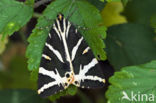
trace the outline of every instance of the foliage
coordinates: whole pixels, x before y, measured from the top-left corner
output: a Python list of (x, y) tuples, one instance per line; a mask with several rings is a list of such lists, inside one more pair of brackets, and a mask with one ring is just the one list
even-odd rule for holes
[[(142, 97), (137, 97), (142, 94), (146, 94), (150, 97), (151, 97), (150, 94), (152, 94), (156, 95), (156, 82), (153, 81), (156, 81), (156, 61), (152, 61), (150, 62), (145, 64), (134, 66), (123, 67), (120, 72), (115, 72), (114, 76), (112, 76), (109, 80), (109, 81), (111, 84), (109, 87), (108, 92), (107, 90), (106, 96), (109, 102), (111, 103), (131, 103), (130, 100), (124, 99), (121, 98), (125, 95), (124, 94), (125, 92), (132, 101), (131, 94), (133, 91), (135, 94), (139, 94), (135, 97), (138, 98)], [(137, 103), (142, 102), (140, 103), (146, 103), (142, 101), (141, 101), (143, 99), (140, 99), (140, 100), (139, 102), (137, 98), (137, 101), (135, 101), (131, 102), (132, 103)], [(144, 96), (144, 101), (145, 101), (146, 98)], [(149, 99), (148, 100), (150, 103)]]
[(101, 11), (104, 7), (106, 3), (107, 4), (106, 2), (102, 2), (99, 0), (88, 0), (88, 2), (89, 2), (93, 5), (98, 9)]
[(29, 21), (32, 16), (33, 11), (32, 7), (26, 5), (22, 3), (16, 2), (18, 1), (10, 0), (0, 0), (0, 34), (2, 34), (4, 38), (7, 35), (11, 35), (16, 31), (17, 31), (22, 27)]
[(138, 0), (133, 0), (127, 4), (123, 13), (127, 18), (128, 21), (134, 23), (138, 23), (148, 25), (150, 24), (150, 19), (152, 15), (156, 14), (155, 6), (156, 2), (156, 0), (140, 0), (142, 1)]
[(72, 85), (68, 87), (67, 90), (62, 91), (64, 92), (60, 92), (52, 96), (49, 96), (49, 98), (51, 101), (55, 101), (55, 100), (60, 98), (60, 96), (64, 96), (69, 95), (73, 96), (74, 95), (77, 93), (77, 87), (76, 87)]
[(119, 14), (123, 11), (123, 8), (124, 10), (122, 3), (120, 2), (109, 2), (111, 3), (107, 3), (104, 8), (101, 12), (101, 14), (103, 18), (103, 24), (107, 27), (117, 24), (122, 24), (127, 22), (125, 17)]
[(26, 4), (30, 6), (33, 6), (35, 1), (36, 0), (26, 0), (25, 3)]
[(141, 24), (138, 24), (128, 23), (126, 24), (122, 24), (115, 26), (110, 27), (108, 30), (108, 35), (106, 40), (107, 50), (108, 58), (113, 66), (118, 70), (123, 66), (140, 64), (147, 62), (151, 60), (156, 59), (156, 54), (155, 56), (156, 48), (156, 42), (154, 38), (155, 38), (155, 34), (152, 29), (148, 27)]

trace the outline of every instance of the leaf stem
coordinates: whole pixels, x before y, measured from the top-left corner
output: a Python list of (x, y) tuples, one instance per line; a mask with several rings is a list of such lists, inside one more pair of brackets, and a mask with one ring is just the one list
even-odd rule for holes
[(38, 13), (34, 12), (33, 15), (34, 18), (38, 18), (42, 15), (39, 13)]
[(49, 2), (53, 0), (42, 0), (40, 1), (39, 1), (34, 4), (34, 8), (40, 7), (39, 6)]

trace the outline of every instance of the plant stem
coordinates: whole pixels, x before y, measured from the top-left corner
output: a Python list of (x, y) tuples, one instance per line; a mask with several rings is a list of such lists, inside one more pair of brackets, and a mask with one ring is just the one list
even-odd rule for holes
[(39, 13), (38, 13), (34, 12), (33, 15), (34, 18), (38, 18), (42, 15)]
[(40, 7), (39, 6), (49, 2), (53, 0), (42, 0), (40, 1), (39, 1), (34, 4), (34, 8)]

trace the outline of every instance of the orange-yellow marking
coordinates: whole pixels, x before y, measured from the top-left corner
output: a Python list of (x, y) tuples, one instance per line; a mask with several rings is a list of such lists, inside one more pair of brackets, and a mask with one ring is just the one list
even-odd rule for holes
[(38, 92), (37, 90), (38, 94), (42, 93), (38, 90)]
[(71, 84), (75, 81), (74, 76), (73, 76), (71, 81), (70, 84)]
[(50, 60), (52, 59), (48, 56), (46, 56), (46, 59)]
[(107, 80), (103, 79), (103, 83), (106, 83), (106, 81)]
[(59, 17), (59, 20), (62, 20), (62, 15), (59, 15), (58, 19)]
[(48, 56), (43, 54), (42, 57), (43, 57), (48, 60), (50, 60), (52, 59)]
[(87, 53), (90, 48), (88, 47), (83, 51), (82, 55), (83, 54)]

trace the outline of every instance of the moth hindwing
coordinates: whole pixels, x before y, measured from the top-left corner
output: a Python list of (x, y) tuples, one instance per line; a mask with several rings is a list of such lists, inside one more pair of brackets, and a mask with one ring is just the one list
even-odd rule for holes
[(45, 43), (45, 45), (43, 51), (39, 69), (38, 82), (38, 94), (43, 97), (46, 97), (54, 94), (67, 88), (68, 86), (72, 84), (78, 87), (85, 88), (93, 88), (100, 87), (104, 86), (105, 81), (104, 77), (97, 60), (94, 56), (90, 48), (87, 44), (84, 39), (75, 27), (76, 26), (72, 25), (67, 19), (66, 20), (62, 14), (58, 14), (58, 15), (53, 25)]

